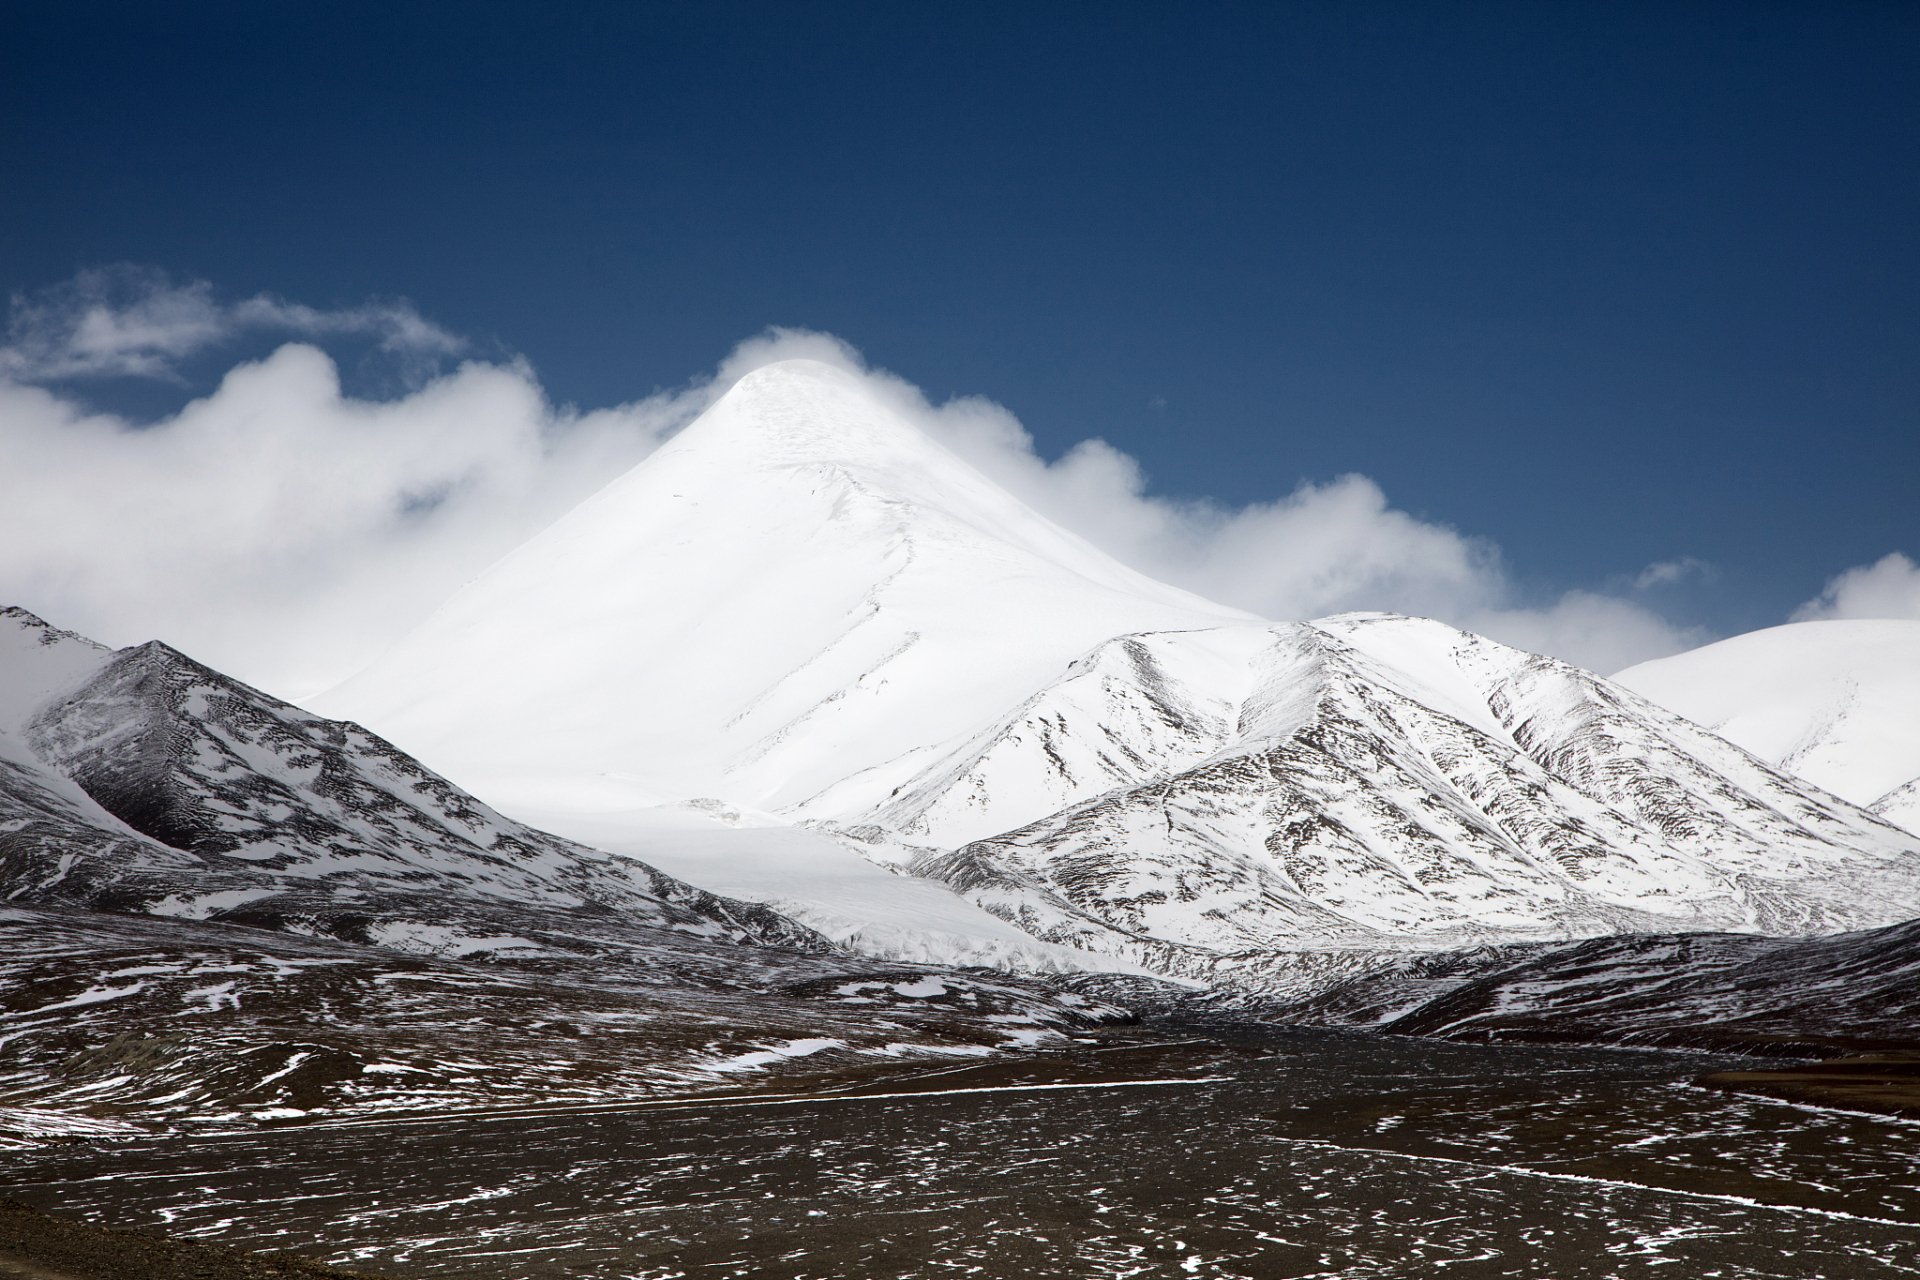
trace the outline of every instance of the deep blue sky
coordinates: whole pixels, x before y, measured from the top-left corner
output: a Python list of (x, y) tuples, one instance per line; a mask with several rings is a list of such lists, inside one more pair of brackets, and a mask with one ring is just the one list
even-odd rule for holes
[(1353, 470), (1376, 477), (1399, 507), (1498, 540), (1526, 584), (1599, 587), (1652, 561), (1695, 555), (1719, 570), (1653, 601), (1675, 619), (1727, 633), (1779, 621), (1834, 573), (1920, 541), (1920, 5), (725, 4), (10, 4), (0, 11), (0, 288), (40, 289), (84, 267), (126, 261), (322, 306), (404, 294), (442, 325), (531, 358), (552, 395), (591, 408), (684, 382), (768, 324), (824, 328), (940, 397), (981, 392), (1013, 408), (1049, 454), (1097, 434), (1143, 459), (1158, 491), (1247, 502)]

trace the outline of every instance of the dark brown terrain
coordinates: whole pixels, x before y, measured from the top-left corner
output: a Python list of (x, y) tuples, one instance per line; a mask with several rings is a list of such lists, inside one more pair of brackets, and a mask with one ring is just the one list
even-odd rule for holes
[(275, 1277), (311, 1277), (320, 1280), (386, 1280), (372, 1272), (344, 1270), (295, 1254), (254, 1252), (142, 1232), (116, 1231), (49, 1215), (10, 1199), (0, 1199), (0, 1275), (25, 1280), (268, 1280)]
[(1696, 1083), (1708, 1088), (1753, 1094), (1812, 1105), (1840, 1108), (1920, 1120), (1920, 1052), (1909, 1051), (1838, 1059), (1767, 1070), (1714, 1072), (1700, 1076)]

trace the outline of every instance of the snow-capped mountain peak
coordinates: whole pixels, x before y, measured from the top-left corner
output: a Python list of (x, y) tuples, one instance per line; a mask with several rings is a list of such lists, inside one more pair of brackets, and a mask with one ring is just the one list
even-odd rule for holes
[(1329, 946), (1457, 945), (1480, 938), (1549, 938), (1643, 929), (1731, 929), (1803, 934), (1907, 918), (1920, 891), (1920, 840), (1769, 768), (1739, 749), (1589, 673), (1427, 620), (1377, 615), (1116, 638), (874, 809), (838, 816), (843, 828), (1052, 942), (1116, 955), (1196, 977), (1263, 982), (1274, 955)]
[(1247, 617), (1142, 576), (1035, 513), (935, 441), (858, 379), (823, 363), (790, 360), (748, 374), (682, 435), (475, 580), (383, 660), (313, 705), (381, 725), (396, 741), (504, 803), (597, 788), (604, 800), (625, 786), (628, 801), (715, 795), (765, 809), (782, 809), (867, 770), (881, 792), (911, 773), (914, 754), (973, 732), (1108, 637), (1135, 631), (1216, 626)]
[(1905, 620), (1836, 620), (1796, 623), (1740, 635), (1675, 656), (1637, 665), (1615, 675), (1615, 681), (1723, 736), (1765, 760), (1857, 804), (1909, 814), (1908, 821), (1920, 820), (1920, 808), (1909, 799), (1920, 781), (1920, 622)]

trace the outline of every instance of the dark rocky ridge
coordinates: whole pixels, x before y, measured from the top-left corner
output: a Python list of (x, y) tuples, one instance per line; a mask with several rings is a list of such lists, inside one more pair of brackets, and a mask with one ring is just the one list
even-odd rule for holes
[(1426, 958), (1427, 975), (1416, 965), (1347, 982), (1311, 998), (1269, 1010), (1269, 1015), (1322, 1025), (1371, 1025), (1387, 1033), (1469, 1041), (1518, 1041), (1638, 1045), (1800, 1058), (1920, 1048), (1920, 920), (1905, 924), (1820, 938), (1787, 939), (1728, 934), (1644, 934), (1595, 939), (1549, 950), (1492, 971), (1444, 973), (1445, 957)]
[[(118, 653), (91, 681), (44, 709), (27, 728), (28, 743), (42, 760), (80, 784), (94, 800), (130, 828), (191, 858), (175, 866), (203, 868), (219, 881), (185, 889), (163, 876), (140, 884), (93, 867), (91, 905), (101, 905), (101, 872), (114, 882), (113, 905), (141, 909), (167, 899), (173, 914), (257, 924), (299, 921), (362, 942), (402, 901), (371, 905), (367, 893), (429, 894), (443, 902), (432, 921), (534, 902), (612, 924), (633, 920), (802, 950), (831, 950), (827, 940), (763, 906), (720, 898), (630, 859), (616, 858), (507, 820), (357, 724), (324, 720), (223, 676), (157, 641)], [(128, 863), (124, 845), (102, 851), (109, 862)], [(48, 896), (67, 899), (54, 878), (43, 883)], [(244, 903), (211, 902), (213, 893)]]
[(1707, 1073), (1694, 1081), (1699, 1086), (1735, 1093), (1744, 1093), (1804, 1104), (1889, 1115), (1920, 1121), (1920, 1051), (1905, 1051), (1830, 1060), (1788, 1068), (1753, 1071), (1728, 1071)]

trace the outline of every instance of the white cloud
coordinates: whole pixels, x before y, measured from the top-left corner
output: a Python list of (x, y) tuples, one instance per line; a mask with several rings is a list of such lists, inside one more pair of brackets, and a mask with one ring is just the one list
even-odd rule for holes
[(469, 364), (403, 398), (376, 404), (343, 398), (331, 359), (312, 346), (289, 344), (265, 360), (236, 367), (213, 393), (150, 428), (84, 413), (45, 390), (0, 382), (0, 452), (13, 464), (0, 471), (0, 598), (116, 645), (160, 637), (212, 665), (289, 697), (324, 688), (371, 658), (471, 575), (647, 453), (676, 422), (671, 406), (651, 401), (581, 416), (554, 410), (524, 367)]
[[(1520, 600), (1494, 543), (1393, 509), (1377, 483), (1362, 475), (1347, 475), (1323, 484), (1303, 483), (1282, 499), (1235, 508), (1209, 502), (1179, 502), (1151, 495), (1138, 461), (1099, 440), (1084, 441), (1051, 463), (1036, 455), (1030, 435), (1007, 410), (983, 398), (964, 398), (931, 407), (912, 386), (888, 374), (870, 371), (867, 376), (930, 433), (1040, 511), (1133, 567), (1205, 596), (1274, 619), (1307, 619), (1350, 610), (1383, 610), (1433, 617), (1526, 649), (1550, 654), (1605, 673), (1696, 646), (1709, 638), (1697, 630), (1676, 627), (1645, 607), (1627, 599), (1576, 590), (1539, 605)], [(1662, 582), (1705, 567), (1689, 560), (1651, 569)], [(858, 370), (857, 355), (842, 346), (840, 363)]]
[(1670, 585), (1696, 575), (1704, 575), (1710, 572), (1710, 566), (1705, 562), (1693, 557), (1683, 557), (1676, 560), (1660, 562), (1649, 565), (1635, 577), (1632, 584), (1635, 589), (1644, 591), (1654, 587)]
[(1892, 552), (1873, 564), (1853, 567), (1830, 580), (1820, 596), (1800, 606), (1792, 615), (1792, 621), (1847, 619), (1920, 619), (1920, 566), (1901, 552)]
[(1464, 628), (1525, 650), (1559, 657), (1592, 671), (1610, 675), (1640, 663), (1696, 647), (1714, 638), (1697, 628), (1679, 628), (1645, 607), (1614, 596), (1573, 589), (1541, 608), (1480, 608), (1449, 619)]
[(0, 375), (20, 383), (103, 377), (171, 378), (180, 360), (246, 332), (280, 333), (308, 337), (355, 335), (377, 338), (379, 348), (413, 362), (460, 353), (466, 343), (421, 317), (407, 301), (372, 302), (348, 309), (322, 310), (261, 295), (232, 304), (220, 304), (204, 280), (175, 286), (164, 272), (124, 265), (81, 272), (71, 280), (33, 295), (13, 294), (6, 345), (0, 347)]
[(370, 660), (473, 574), (646, 455), (753, 367), (803, 355), (856, 371), (927, 430), (1053, 519), (1139, 569), (1215, 599), (1282, 620), (1354, 609), (1387, 609), (1432, 616), (1606, 672), (1699, 643), (1638, 604), (1578, 591), (1536, 608), (1518, 600), (1492, 544), (1394, 510), (1371, 479), (1351, 475), (1244, 508), (1153, 497), (1135, 460), (1099, 441), (1086, 441), (1049, 463), (1008, 411), (979, 397), (930, 406), (908, 382), (864, 367), (856, 351), (826, 334), (775, 330), (740, 345), (708, 380), (586, 415), (553, 407), (526, 365), (470, 362), (398, 398), (372, 403), (343, 396), (334, 362), (317, 347), (296, 343), (233, 369), (213, 392), (153, 425), (87, 413), (64, 396), (27, 384), (19, 370), (157, 371), (233, 326), (392, 335), (392, 341), (450, 352), (455, 341), (408, 311), (318, 312), (261, 298), (222, 308), (201, 285), (149, 290), (133, 305), (69, 308), (59, 322), (16, 324), (14, 377), (0, 379), (0, 604), (14, 602), (113, 645), (160, 637), (217, 668), (296, 699), (332, 684)]

